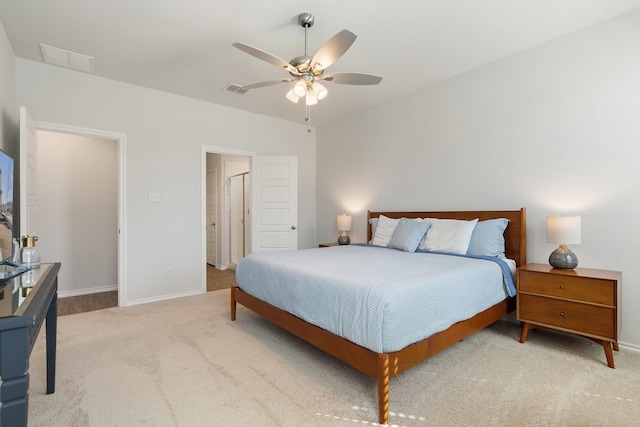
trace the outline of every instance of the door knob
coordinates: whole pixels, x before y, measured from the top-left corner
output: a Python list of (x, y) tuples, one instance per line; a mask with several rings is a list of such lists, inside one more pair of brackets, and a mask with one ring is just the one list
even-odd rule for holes
[(292, 225), (291, 228), (292, 230), (296, 230), (296, 226), (294, 225)]

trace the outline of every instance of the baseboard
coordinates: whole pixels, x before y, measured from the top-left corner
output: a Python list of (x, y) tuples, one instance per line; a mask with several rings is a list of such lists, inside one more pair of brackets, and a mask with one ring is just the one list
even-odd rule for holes
[(119, 286), (115, 285), (113, 286), (109, 286), (94, 288), (83, 289), (79, 290), (67, 291), (62, 291), (58, 290), (58, 297), (61, 298), (79, 296), (106, 292), (117, 291)]
[(157, 302), (179, 298), (190, 296), (198, 295), (206, 293), (201, 290), (193, 291), (175, 294), (166, 295), (158, 297), (129, 301), (127, 306), (133, 306)]
[(619, 342), (619, 347), (622, 349), (628, 350), (640, 353), (640, 346), (634, 344)]

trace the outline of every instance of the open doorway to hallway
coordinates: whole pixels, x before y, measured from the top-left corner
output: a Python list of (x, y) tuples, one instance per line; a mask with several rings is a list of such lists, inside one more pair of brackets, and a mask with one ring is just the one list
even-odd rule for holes
[(250, 155), (241, 155), (222, 152), (208, 151), (206, 155), (205, 199), (206, 231), (206, 263), (207, 291), (229, 288), (235, 283), (235, 266), (246, 255), (250, 253), (251, 232), (250, 181)]
[(114, 140), (95, 137), (39, 130), (38, 135), (37, 180), (37, 219), (38, 249), (44, 261), (61, 262), (63, 266), (59, 274), (58, 311), (61, 315), (118, 306), (118, 191), (118, 143)]

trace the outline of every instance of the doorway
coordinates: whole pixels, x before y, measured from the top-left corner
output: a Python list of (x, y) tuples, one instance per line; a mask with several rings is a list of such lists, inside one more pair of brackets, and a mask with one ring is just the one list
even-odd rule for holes
[(38, 147), (36, 184), (38, 249), (43, 259), (60, 262), (65, 266), (60, 272), (59, 307), (61, 314), (118, 306), (118, 207), (119, 201), (118, 178), (118, 144), (115, 140), (83, 135), (37, 130)]
[(235, 267), (241, 258), (250, 253), (250, 198), (251, 185), (249, 177), (251, 159), (255, 153), (213, 147), (203, 146), (203, 216), (204, 220), (203, 251), (205, 287), (207, 291), (228, 288), (235, 283)]
[[(100, 297), (109, 292), (115, 294), (116, 306), (127, 306), (126, 259), (124, 251), (126, 238), (125, 207), (125, 169), (126, 135), (120, 133), (35, 121), (37, 133), (56, 135), (64, 140), (75, 138), (88, 138), (80, 148), (89, 150), (88, 156), (92, 156), (89, 145), (91, 141), (98, 141), (111, 159), (107, 168), (106, 161), (103, 177), (78, 183), (84, 185), (83, 192), (93, 193), (98, 202), (86, 204), (81, 208), (83, 201), (68, 194), (63, 197), (54, 197), (50, 206), (64, 222), (75, 213), (84, 214), (83, 224), (87, 224), (87, 218), (95, 217), (97, 206), (108, 200), (107, 216), (109, 228), (106, 239), (109, 243), (103, 246), (100, 238), (91, 229), (83, 233), (76, 227), (62, 239), (71, 254), (79, 254), (83, 249), (97, 267), (104, 260), (110, 273), (103, 274), (105, 278), (101, 283), (87, 279), (87, 269), (72, 276), (76, 283), (72, 286), (62, 285), (58, 291), (62, 301), (66, 296), (70, 300), (81, 298), (89, 302), (90, 309), (98, 309), (96, 305), (105, 304)], [(46, 222), (52, 218), (40, 210), (39, 217), (41, 224), (39, 234), (45, 236), (38, 242), (43, 260), (44, 252), (49, 244), (60, 243), (54, 238), (46, 238), (47, 230), (51, 231), (52, 226)], [(86, 164), (92, 167), (103, 161), (89, 161), (84, 155), (80, 156), (76, 155), (76, 167), (86, 171)], [(79, 264), (78, 258), (73, 258), (66, 263), (60, 274), (71, 274), (71, 266)], [(108, 191), (97, 191), (96, 183), (102, 179), (108, 181), (110, 186)], [(103, 254), (107, 259), (101, 260), (95, 249), (108, 247)], [(47, 258), (64, 262), (57, 251)], [(45, 179), (45, 171), (38, 172), (40, 182)], [(53, 156), (63, 155), (64, 151), (53, 150)], [(62, 186), (65, 182), (59, 181), (53, 184)], [(47, 158), (44, 152), (39, 157)], [(105, 299), (113, 302), (112, 296)], [(39, 144), (44, 147), (44, 141)], [(55, 168), (60, 169), (57, 163)]]

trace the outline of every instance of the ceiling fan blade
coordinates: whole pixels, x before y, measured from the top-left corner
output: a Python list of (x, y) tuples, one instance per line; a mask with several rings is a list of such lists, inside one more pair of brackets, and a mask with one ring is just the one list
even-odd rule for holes
[(321, 47), (314, 56), (311, 62), (311, 68), (314, 70), (324, 70), (332, 64), (346, 52), (354, 42), (357, 36), (353, 33), (345, 29), (335, 35), (321, 46)]
[(240, 89), (247, 90), (255, 89), (259, 88), (266, 87), (282, 83), (290, 82), (296, 80), (292, 78), (287, 78), (285, 79), (274, 80), (268, 81), (260, 82), (240, 87), (242, 88)]
[(290, 64), (282, 59), (262, 50), (240, 42), (237, 42), (232, 44), (236, 48), (257, 58), (272, 64), (289, 72), (294, 72), (292, 73), (298, 74), (297, 70)]
[(367, 74), (355, 73), (336, 73), (320, 77), (322, 80), (334, 83), (342, 84), (359, 85), (375, 85), (381, 83), (382, 77)]

